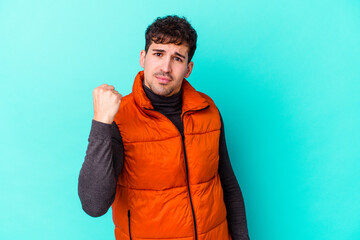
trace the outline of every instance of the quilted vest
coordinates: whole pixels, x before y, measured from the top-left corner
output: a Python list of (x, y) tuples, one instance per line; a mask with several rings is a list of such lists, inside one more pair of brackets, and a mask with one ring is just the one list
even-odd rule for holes
[(223, 197), (223, 193), (218, 172), (219, 150), (219, 140), (221, 123), (219, 113), (213, 101), (206, 95), (195, 90), (186, 79), (183, 79), (182, 112), (181, 117), (184, 128), (184, 135), (180, 133), (174, 124), (165, 116), (155, 110), (144, 92), (142, 85), (144, 74), (142, 70), (136, 76), (131, 94), (123, 97), (117, 114), (114, 120), (118, 126), (122, 137), (124, 148), (124, 164), (118, 179), (115, 199), (112, 205), (113, 220), (115, 225), (115, 236), (117, 240), (153, 240), (157, 239), (166, 240), (231, 240), (226, 217), (226, 209)]

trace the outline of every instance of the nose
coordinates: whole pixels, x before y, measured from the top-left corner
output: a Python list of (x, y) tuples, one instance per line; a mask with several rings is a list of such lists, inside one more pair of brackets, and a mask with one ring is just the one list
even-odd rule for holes
[(166, 73), (171, 72), (171, 59), (169, 58), (163, 58), (163, 60), (161, 64), (161, 71), (166, 72)]

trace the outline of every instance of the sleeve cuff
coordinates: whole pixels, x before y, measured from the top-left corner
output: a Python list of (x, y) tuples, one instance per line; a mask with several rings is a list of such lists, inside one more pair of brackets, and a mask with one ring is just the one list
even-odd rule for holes
[(108, 124), (97, 121), (93, 119), (92, 122), (90, 134), (88, 139), (93, 138), (104, 140), (111, 140), (111, 132), (112, 124)]

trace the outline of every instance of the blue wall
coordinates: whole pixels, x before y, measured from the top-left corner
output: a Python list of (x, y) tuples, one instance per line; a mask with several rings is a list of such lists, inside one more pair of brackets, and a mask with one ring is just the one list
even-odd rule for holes
[(355, 0), (305, 1), (214, 1), (93, 1), (32, 1), (0, 0), (0, 190), (1, 198), (0, 239), (114, 239), (111, 210), (104, 217), (92, 218), (83, 213), (77, 193), (77, 179), (85, 154), (93, 114), (92, 89), (103, 83), (113, 84), (122, 95), (130, 93), (134, 77), (139, 70), (139, 55), (144, 46), (144, 30), (156, 17), (171, 14), (185, 15), (199, 33), (198, 48), (194, 58), (194, 70), (189, 80), (195, 88), (208, 94), (214, 99), (224, 118), (227, 142), (232, 164), (244, 196), (251, 240), (296, 240), (300, 239), (329, 240), (360, 240), (360, 2)]

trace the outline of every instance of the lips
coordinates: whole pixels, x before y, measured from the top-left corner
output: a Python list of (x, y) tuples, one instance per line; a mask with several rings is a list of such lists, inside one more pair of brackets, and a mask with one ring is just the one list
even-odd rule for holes
[(156, 76), (156, 77), (159, 82), (160, 83), (164, 83), (165, 84), (170, 82), (171, 80), (171, 79), (161, 76)]

